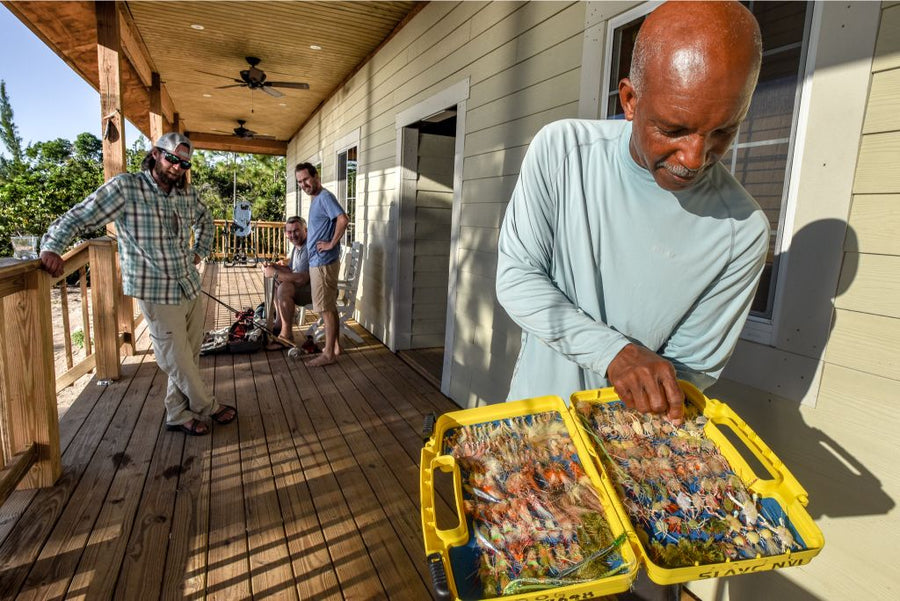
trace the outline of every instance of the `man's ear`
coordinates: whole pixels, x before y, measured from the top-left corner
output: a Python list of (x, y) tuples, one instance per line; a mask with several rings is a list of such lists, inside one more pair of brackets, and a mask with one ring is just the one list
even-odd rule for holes
[(629, 121), (633, 120), (637, 98), (637, 94), (629, 78), (624, 78), (619, 82), (618, 89), (620, 102), (624, 110), (625, 119)]

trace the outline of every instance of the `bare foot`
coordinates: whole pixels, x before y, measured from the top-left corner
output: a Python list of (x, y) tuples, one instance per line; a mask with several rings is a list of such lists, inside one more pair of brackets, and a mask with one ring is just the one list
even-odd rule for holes
[(335, 363), (335, 357), (323, 353), (318, 355), (313, 359), (306, 362), (305, 365), (311, 367), (317, 367), (324, 366)]

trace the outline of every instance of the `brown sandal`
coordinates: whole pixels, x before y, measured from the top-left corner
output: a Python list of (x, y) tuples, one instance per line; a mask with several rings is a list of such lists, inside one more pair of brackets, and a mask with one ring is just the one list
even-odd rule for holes
[[(210, 418), (218, 424), (223, 425), (231, 423), (237, 416), (237, 411), (235, 407), (222, 404), (217, 412), (210, 415)], [(223, 416), (229, 411), (233, 412), (230, 417)]]
[(166, 424), (166, 430), (171, 431), (179, 431), (192, 436), (203, 436), (209, 434), (209, 430), (204, 423), (196, 419), (191, 420), (191, 421), (180, 424)]

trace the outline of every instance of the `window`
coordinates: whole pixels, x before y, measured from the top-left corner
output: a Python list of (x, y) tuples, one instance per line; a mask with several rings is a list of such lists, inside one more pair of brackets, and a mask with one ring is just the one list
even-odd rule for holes
[(349, 222), (342, 243), (350, 246), (356, 239), (356, 205), (357, 153), (357, 149), (355, 146), (338, 153), (337, 160), (338, 188), (337, 193), (338, 201), (342, 204), (348, 216)]
[[(760, 75), (747, 118), (742, 124), (731, 148), (722, 158), (722, 162), (756, 200), (768, 217), (772, 232), (767, 260), (758, 290), (751, 309), (751, 319), (770, 323), (773, 313), (779, 254), (783, 241), (783, 230), (787, 209), (793, 143), (799, 109), (812, 9), (812, 2), (791, 2), (753, 1), (744, 3), (757, 18), (762, 32), (763, 58)], [(602, 114), (608, 118), (623, 118), (623, 110), (618, 98), (618, 82), (628, 74), (635, 40), (639, 27), (654, 5), (647, 5), (645, 13), (618, 25), (613, 21), (611, 62)]]

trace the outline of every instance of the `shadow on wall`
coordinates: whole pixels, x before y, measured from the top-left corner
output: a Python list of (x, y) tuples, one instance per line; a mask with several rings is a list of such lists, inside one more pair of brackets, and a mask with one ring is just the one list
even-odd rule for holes
[[(740, 399), (723, 398), (774, 451), (808, 492), (809, 504), (807, 508), (813, 519), (887, 514), (896, 504), (885, 492), (880, 480), (845, 448), (823, 431), (806, 423), (800, 410), (799, 402), (791, 402), (779, 397), (768, 396), (764, 398)], [(809, 312), (827, 311), (831, 316), (830, 327), (824, 329), (809, 346), (818, 350), (813, 358), (820, 360), (835, 324), (834, 299), (846, 291), (857, 274), (858, 246), (855, 231), (843, 220), (827, 219), (811, 223), (794, 235), (789, 252), (794, 265), (813, 266), (813, 271), (822, 270), (823, 274), (806, 272), (797, 276), (812, 282), (811, 287), (818, 290), (810, 298), (805, 308)], [(715, 601), (724, 600), (726, 586), (729, 601), (754, 601), (763, 598), (811, 601), (819, 598), (798, 586), (777, 570), (728, 579), (717, 585)], [(839, 277), (825, 275), (828, 262), (823, 256), (823, 249), (842, 253), (843, 262)], [(805, 388), (797, 398), (804, 398), (815, 375), (813, 366), (810, 372), (794, 374)], [(724, 384), (711, 387), (707, 392), (708, 396), (722, 398), (717, 392)], [(836, 244), (840, 239), (845, 241), (843, 246)], [(828, 533), (824, 532), (827, 546)]]

